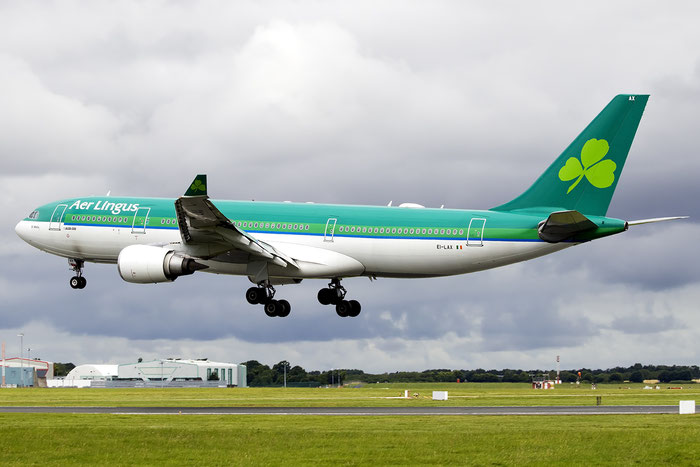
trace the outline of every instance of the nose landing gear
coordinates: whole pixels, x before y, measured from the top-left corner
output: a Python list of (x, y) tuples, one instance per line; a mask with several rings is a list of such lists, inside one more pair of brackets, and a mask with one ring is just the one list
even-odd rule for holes
[(69, 265), (72, 271), (76, 272), (76, 275), (70, 279), (69, 283), (71, 288), (76, 289), (84, 289), (87, 283), (86, 278), (82, 276), (82, 270), (84, 265), (84, 261), (80, 259), (69, 259)]
[(355, 300), (345, 300), (346, 290), (340, 283), (340, 279), (334, 277), (328, 285), (328, 287), (319, 290), (317, 297), (319, 302), (323, 305), (335, 305), (337, 314), (341, 317), (356, 317), (360, 314), (361, 308), (361, 304)]
[(258, 284), (258, 286), (249, 288), (246, 293), (246, 300), (251, 304), (260, 304), (264, 305), (264, 310), (266, 315), (272, 317), (284, 317), (288, 316), (291, 310), (291, 304), (286, 300), (274, 300), (275, 290), (273, 286), (266, 281), (265, 281)]

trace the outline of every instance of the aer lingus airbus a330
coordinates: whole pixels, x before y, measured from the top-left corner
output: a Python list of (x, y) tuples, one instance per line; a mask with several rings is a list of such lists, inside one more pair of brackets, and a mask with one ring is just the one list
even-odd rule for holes
[(536, 258), (575, 245), (626, 231), (630, 225), (674, 219), (679, 217), (629, 221), (605, 217), (649, 96), (645, 95), (617, 95), (522, 196), (488, 210), (430, 209), (414, 204), (395, 206), (360, 206), (213, 200), (209, 198), (206, 175), (197, 175), (182, 197), (175, 199), (94, 196), (65, 199), (40, 206), (16, 226), (17, 235), (38, 249), (67, 258), (75, 276), (70, 279), (71, 288), (82, 289), (87, 283), (81, 272), (85, 262), (117, 264), (118, 272), (126, 282), (141, 283), (169, 282), (197, 271), (247, 276), (256, 286), (248, 289), (245, 297), (250, 304), (262, 304), (268, 316), (288, 316), (291, 305), (285, 300), (275, 300), (275, 285), (298, 283), (305, 279), (325, 279), (331, 282), (317, 293), (320, 304), (334, 305), (338, 316), (357, 316), (362, 306), (355, 300), (348, 300), (341, 279), (357, 276), (407, 278), (421, 278), (469, 273)]

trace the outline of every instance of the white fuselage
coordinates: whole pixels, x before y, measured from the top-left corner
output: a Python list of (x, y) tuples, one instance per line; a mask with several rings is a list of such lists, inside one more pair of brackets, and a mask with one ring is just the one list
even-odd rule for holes
[[(255, 233), (256, 237), (295, 258), (301, 258), (299, 270), (270, 264), (269, 275), (276, 277), (310, 278), (347, 277), (362, 275), (381, 277), (428, 277), (460, 274), (493, 268), (538, 257), (567, 248), (575, 243), (552, 244), (539, 241), (486, 240), (469, 246), (464, 240), (362, 238), (337, 235), (331, 241), (317, 235), (274, 233)], [(119, 254), (125, 247), (136, 244), (166, 246), (182, 251), (180, 234), (177, 229), (147, 228), (137, 234), (130, 228), (107, 226), (49, 226), (48, 222), (22, 220), (16, 226), (17, 234), (34, 247), (55, 255), (99, 263), (116, 263)], [(251, 275), (247, 261), (239, 261), (222, 256), (202, 262), (210, 267), (205, 272), (241, 275)]]

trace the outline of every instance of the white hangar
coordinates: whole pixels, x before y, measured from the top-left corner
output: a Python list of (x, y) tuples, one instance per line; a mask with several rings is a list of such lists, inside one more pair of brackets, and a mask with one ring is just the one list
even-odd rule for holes
[(121, 380), (164, 381), (220, 381), (228, 386), (247, 387), (247, 371), (245, 365), (204, 360), (178, 359), (158, 359), (156, 360), (123, 364), (118, 365), (117, 375), (116, 379)]

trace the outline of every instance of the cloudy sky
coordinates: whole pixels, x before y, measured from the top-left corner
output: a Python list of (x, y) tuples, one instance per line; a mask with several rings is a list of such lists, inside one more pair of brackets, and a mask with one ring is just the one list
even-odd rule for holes
[[(698, 2), (516, 2), (406, 1), (362, 2), (301, 0), (293, 2), (258, 1), (146, 2), (0, 2), (0, 180), (4, 195), (0, 200), (0, 337), (12, 355), (19, 353), (18, 331), (35, 357), (79, 363), (118, 363), (160, 357), (207, 358), (235, 362), (254, 359), (270, 364), (286, 359), (308, 369), (357, 368), (375, 372), (435, 368), (553, 368), (560, 354), (563, 368), (600, 367), (638, 363), (697, 364), (700, 357), (700, 276), (697, 241), (700, 237), (700, 163), (696, 141), (700, 111), (700, 9)], [(364, 306), (359, 319), (342, 319), (315, 299), (321, 280), (278, 289), (294, 306), (288, 319), (270, 318), (244, 300), (247, 278), (198, 274), (167, 284), (141, 286), (122, 282), (114, 266), (88, 264), (85, 273), (89, 283), (83, 292), (69, 289), (67, 261), (33, 249), (16, 237), (13, 226), (36, 206), (60, 198), (94, 194), (178, 197), (196, 173), (209, 173), (209, 193), (213, 198), (385, 205), (389, 200), (455, 208), (490, 208), (521, 193), (617, 93), (652, 94), (608, 215), (628, 220), (690, 214), (691, 220), (635, 227), (628, 232), (530, 262), (464, 276), (427, 280), (351, 279), (343, 283)]]

